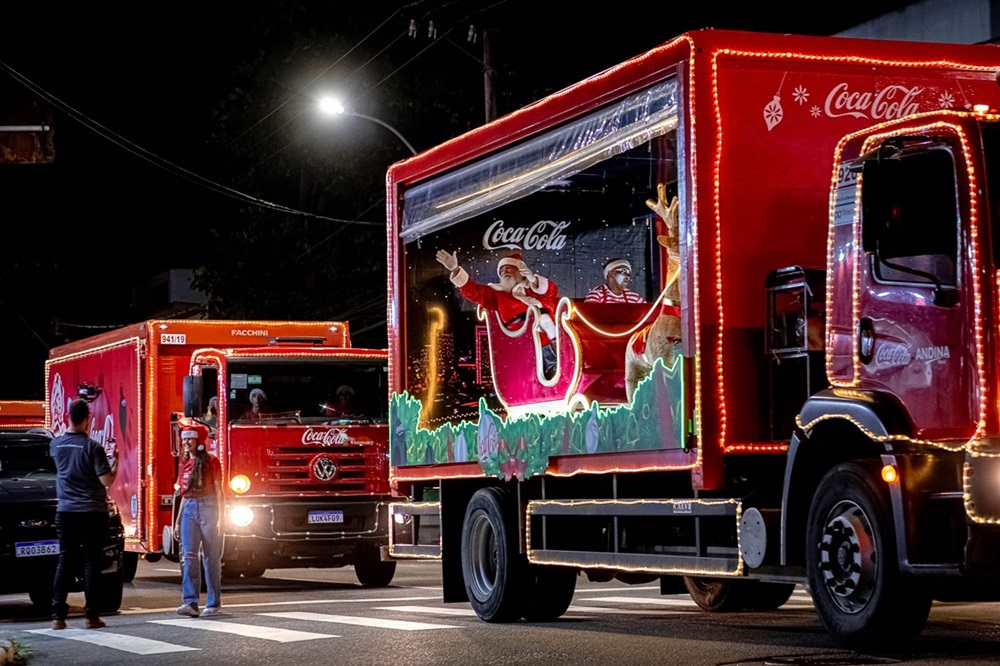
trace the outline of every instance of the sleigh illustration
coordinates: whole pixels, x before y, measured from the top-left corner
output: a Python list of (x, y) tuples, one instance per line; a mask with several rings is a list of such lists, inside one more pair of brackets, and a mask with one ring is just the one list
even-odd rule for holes
[(486, 324), (494, 387), (498, 397), (511, 413), (563, 411), (595, 401), (603, 405), (627, 403), (625, 384), (625, 352), (631, 336), (654, 319), (658, 308), (650, 304), (604, 304), (561, 298), (553, 315), (558, 331), (554, 342), (557, 364), (555, 371), (549, 378), (544, 374), (542, 359), (542, 332), (539, 324), (540, 312), (531, 306), (524, 321), (515, 329), (506, 328), (496, 313), (479, 308), (476, 316)]

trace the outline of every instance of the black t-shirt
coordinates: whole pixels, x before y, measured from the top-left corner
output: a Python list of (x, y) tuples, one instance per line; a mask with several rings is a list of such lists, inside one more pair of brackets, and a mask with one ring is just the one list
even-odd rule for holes
[(57, 470), (56, 490), (58, 499), (57, 512), (82, 512), (107, 511), (107, 492), (99, 477), (109, 474), (111, 470), (103, 447), (84, 433), (68, 432), (50, 441), (50, 454), (55, 462)]

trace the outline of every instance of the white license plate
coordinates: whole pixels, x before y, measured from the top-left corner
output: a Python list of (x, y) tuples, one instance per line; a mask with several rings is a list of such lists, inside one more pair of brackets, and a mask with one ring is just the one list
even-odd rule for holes
[(27, 557), (51, 555), (55, 555), (59, 553), (59, 544), (58, 540), (46, 540), (48, 541), (22, 542), (15, 543), (15, 553), (16, 557)]
[(344, 521), (343, 511), (337, 510), (327, 510), (323, 511), (308, 511), (308, 524), (314, 524), (343, 523)]

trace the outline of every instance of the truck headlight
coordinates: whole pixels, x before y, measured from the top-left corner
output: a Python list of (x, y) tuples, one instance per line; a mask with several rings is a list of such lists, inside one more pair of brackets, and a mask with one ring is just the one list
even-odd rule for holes
[(232, 491), (237, 494), (244, 494), (250, 489), (250, 481), (247, 476), (240, 474), (232, 477), (229, 484)]
[(236, 527), (245, 527), (253, 521), (254, 515), (253, 511), (251, 508), (243, 506), (237, 506), (229, 509), (229, 519)]

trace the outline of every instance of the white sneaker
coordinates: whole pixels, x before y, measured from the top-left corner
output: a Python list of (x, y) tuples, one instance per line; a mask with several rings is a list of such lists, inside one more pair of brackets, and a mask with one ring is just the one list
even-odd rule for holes
[(210, 617), (218, 614), (221, 612), (221, 608), (217, 606), (208, 606), (203, 609), (200, 614), (200, 617)]
[(192, 604), (182, 604), (176, 609), (176, 613), (179, 615), (191, 617), (199, 617), (199, 611), (196, 605)]

